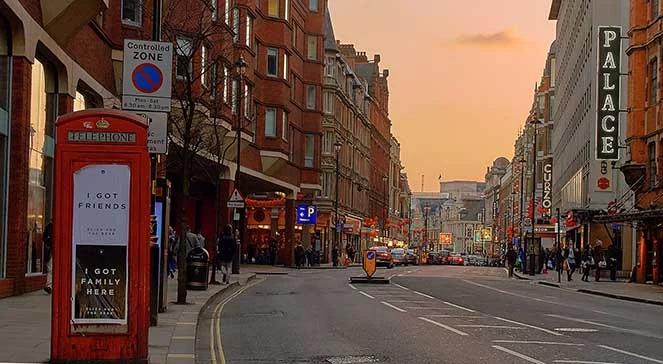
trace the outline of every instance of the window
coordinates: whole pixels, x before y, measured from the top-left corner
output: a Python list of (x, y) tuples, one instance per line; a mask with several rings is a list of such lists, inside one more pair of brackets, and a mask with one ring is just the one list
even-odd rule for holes
[(228, 103), (229, 99), (229, 88), (230, 80), (229, 75), (230, 71), (228, 66), (224, 65), (223, 76), (224, 77), (223, 84), (223, 98), (225, 103)]
[(657, 82), (658, 74), (657, 59), (655, 58), (649, 62), (649, 68), (650, 77), (649, 92), (649, 104), (652, 105), (657, 103), (658, 95), (658, 80)]
[(315, 36), (308, 36), (308, 40), (307, 41), (308, 47), (307, 56), (309, 60), (317, 60), (317, 37)]
[(278, 75), (278, 49), (274, 48), (268, 48), (267, 51), (267, 75), (270, 76), (277, 77)]
[(135, 26), (142, 26), (142, 0), (122, 0), (122, 23)]
[(288, 72), (289, 74), (288, 65), (288, 56), (284, 51), (283, 58), (283, 78), (284, 80), (288, 80)]
[(305, 137), (305, 144), (304, 163), (304, 167), (309, 168), (313, 168), (314, 166), (315, 157), (314, 153), (315, 149), (315, 142), (314, 135), (307, 134)]
[(330, 131), (326, 131), (323, 135), (322, 148), (322, 153), (327, 155), (331, 155), (332, 153), (334, 141), (334, 132)]
[(244, 87), (243, 99), (242, 102), (244, 102), (244, 117), (249, 118), (251, 118), (252, 111), (251, 106), (252, 108), (252, 91), (251, 87), (247, 84), (245, 84)]
[(30, 103), (31, 107), (29, 161), (28, 209), (27, 213), (28, 233), (26, 274), (42, 274), (45, 268), (44, 255), (45, 240), (52, 232), (51, 218), (52, 220), (53, 180), (53, 161), (55, 145), (54, 134), (54, 123), (56, 115), (58, 102), (55, 78), (56, 73), (49, 67), (36, 58), (32, 68), (31, 98)]
[(212, 20), (217, 20), (218, 16), (217, 1), (218, 0), (210, 0), (210, 4), (211, 16)]
[(328, 57), (326, 58), (325, 67), (325, 75), (329, 77), (333, 77), (334, 76), (335, 62), (334, 57)]
[(310, 11), (317, 12), (318, 10), (318, 0), (309, 0), (309, 9)]
[(232, 104), (232, 114), (236, 114), (238, 110), (238, 100), (239, 102), (238, 95), (238, 81), (236, 80), (232, 80), (232, 91), (231, 89), (232, 94), (231, 98)]
[(218, 73), (217, 75), (218, 69), (218, 64), (216, 63), (211, 64), (209, 70), (210, 90), (210, 94), (211, 98), (215, 98), (217, 96), (218, 86), (219, 88)]
[(290, 0), (285, 0), (285, 10), (284, 8), (285, 14), (285, 20), (288, 21), (289, 21), (290, 7)]
[(225, 2), (224, 18), (227, 25), (230, 25), (230, 14), (231, 0), (224, 0)]
[(651, 2), (651, 19), (654, 19), (658, 17), (659, 15), (659, 0), (650, 0)]
[(650, 189), (655, 188), (657, 183), (657, 168), (656, 147), (656, 143), (651, 141), (648, 145), (648, 149), (649, 171)]
[(316, 106), (316, 87), (311, 85), (307, 86), (307, 109), (311, 110), (315, 110)]
[(208, 63), (207, 59), (208, 53), (206, 45), (202, 45), (201, 48), (201, 62), (200, 67), (201, 79), (201, 83), (203, 87), (208, 87), (209, 85), (209, 81), (207, 78), (209, 77), (209, 73), (207, 71)]
[(268, 16), (273, 17), (279, 17), (279, 4), (280, 0), (268, 0)]
[(240, 33), (239, 35), (240, 29), (240, 14), (239, 9), (235, 7), (234, 9), (233, 7), (233, 43), (239, 43), (240, 37)]
[(253, 24), (253, 20), (248, 14), (246, 17), (246, 28), (245, 41), (245, 45), (250, 48), (252, 45), (252, 37), (253, 31), (252, 33)]
[(177, 37), (176, 43), (177, 47), (176, 51), (177, 57), (176, 55), (177, 78), (180, 79), (190, 79), (192, 75), (192, 64), (191, 60), (192, 48), (192, 40), (188, 38), (181, 37)]
[(282, 114), (282, 122), (281, 135), (282, 139), (287, 142), (288, 140), (289, 123), (288, 120), (288, 113), (284, 110)]
[(274, 108), (267, 108), (265, 114), (265, 129), (264, 133), (266, 137), (275, 137), (276, 135), (276, 109)]
[(323, 110), (324, 112), (329, 114), (333, 114), (334, 107), (334, 96), (333, 92), (328, 91), (324, 93), (323, 104)]
[(12, 77), (10, 64), (11, 58), (11, 51), (10, 44), (11, 34), (7, 31), (9, 27), (1, 16), (0, 19), (0, 279), (5, 277), (6, 246), (7, 208), (7, 200), (8, 190), (6, 180), (8, 171), (9, 153), (9, 121), (10, 81)]

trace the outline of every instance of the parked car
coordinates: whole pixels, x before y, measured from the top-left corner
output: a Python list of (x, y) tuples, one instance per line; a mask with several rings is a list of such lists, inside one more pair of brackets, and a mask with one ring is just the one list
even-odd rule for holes
[(409, 264), (418, 265), (419, 265), (419, 257), (413, 249), (407, 249), (406, 251), (407, 259)]
[(389, 251), (387, 247), (381, 246), (370, 247), (369, 249), (376, 252), (376, 266), (384, 266), (388, 268), (393, 268), (394, 265), (392, 255)]
[(443, 265), (447, 265), (450, 264), (450, 258), (449, 260), (450, 254), (451, 253), (447, 250), (441, 250), (439, 253), (439, 264)]
[(439, 265), (440, 263), (440, 257), (438, 253), (436, 252), (432, 252), (432, 251), (427, 253), (426, 264), (431, 265)]
[(465, 258), (458, 253), (451, 253), (451, 254), (449, 257), (449, 264), (452, 265), (459, 265), (461, 266), (465, 264)]
[(408, 260), (407, 255), (405, 249), (401, 248), (395, 248), (391, 250), (391, 252), (392, 260), (394, 265), (406, 265), (408, 264)]

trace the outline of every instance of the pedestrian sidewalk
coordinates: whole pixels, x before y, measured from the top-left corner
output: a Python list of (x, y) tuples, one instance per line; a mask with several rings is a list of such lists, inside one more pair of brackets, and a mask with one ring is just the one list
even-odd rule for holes
[[(168, 301), (167, 312), (158, 314), (158, 325), (149, 329), (149, 353), (150, 363), (167, 364), (193, 363), (195, 350), (195, 338), (198, 316), (205, 303), (215, 295), (229, 288), (245, 284), (256, 275), (249, 270), (243, 269), (243, 274), (231, 276), (231, 285), (210, 285), (206, 291), (188, 291), (187, 298), (188, 305), (177, 305), (172, 302), (176, 300), (177, 279), (168, 279)], [(19, 296), (0, 299), (0, 342), (2, 342), (0, 353), (0, 363), (42, 363), (50, 361), (50, 353), (51, 295), (39, 291)]]
[(521, 279), (532, 280), (539, 284), (590, 294), (631, 301), (659, 305), (663, 305), (663, 287), (649, 284), (641, 284), (629, 283), (625, 280), (618, 280), (614, 282), (607, 279), (602, 279), (598, 282), (594, 281), (594, 276), (590, 274), (590, 282), (585, 282), (581, 281), (582, 273), (575, 272), (572, 282), (567, 282), (566, 272), (562, 272), (561, 279), (561, 283), (558, 283), (558, 278), (557, 271), (550, 271), (546, 274), (539, 274), (532, 276), (517, 272), (514, 274)]

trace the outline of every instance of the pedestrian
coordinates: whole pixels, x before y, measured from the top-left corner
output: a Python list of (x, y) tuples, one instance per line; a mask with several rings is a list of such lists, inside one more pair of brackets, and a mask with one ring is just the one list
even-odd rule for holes
[(508, 277), (511, 278), (513, 277), (514, 268), (516, 261), (517, 256), (516, 252), (511, 244), (509, 244), (507, 251), (505, 255), (505, 261), (507, 266), (508, 272)]
[(197, 234), (193, 233), (191, 229), (187, 226), (186, 228), (185, 241), (186, 250), (185, 259), (189, 254), (191, 250), (199, 246), (200, 240)]
[(614, 243), (611, 243), (607, 250), (606, 257), (607, 255), (607, 265), (610, 272), (610, 281), (616, 281), (616, 274), (618, 263), (621, 253), (620, 251)]
[(269, 244), (270, 264), (275, 267), (277, 260), (277, 251), (278, 253), (277, 243), (276, 239), (272, 237), (270, 240)]
[(306, 265), (306, 266), (311, 267), (313, 266), (313, 250), (311, 245), (310, 245), (305, 249)]
[(230, 284), (230, 278), (232, 262), (236, 252), (236, 241), (233, 235), (233, 230), (231, 225), (226, 225), (221, 236), (219, 238), (217, 242), (217, 254), (221, 269), (222, 275), (222, 283), (226, 284)]
[(295, 248), (295, 259), (296, 269), (300, 269), (303, 263), (305, 251), (301, 242), (299, 241), (298, 241)]
[(589, 281), (589, 278), (588, 278), (590, 270), (592, 266), (592, 255), (591, 250), (589, 245), (585, 245), (581, 257), (581, 267), (583, 275), (582, 276), (581, 280), (587, 282)]
[(52, 257), (53, 247), (53, 225), (50, 221), (45, 227), (43, 234), (44, 254), (45, 268), (45, 272), (47, 276), (47, 281), (44, 290), (47, 294), (52, 294), (52, 279), (53, 261)]
[(595, 282), (599, 282), (601, 274), (601, 270), (606, 268), (606, 263), (602, 247), (603, 242), (601, 240), (597, 240), (593, 249), (593, 257), (595, 265), (594, 264), (595, 272)]
[(577, 267), (576, 256), (576, 252), (573, 241), (570, 241), (566, 249), (564, 254), (567, 267), (567, 281), (572, 281), (572, 277)]
[(334, 246), (332, 250), (332, 262), (334, 267), (337, 266), (338, 266), (339, 253), (338, 248)]
[(174, 273), (177, 269), (177, 263), (176, 259), (178, 247), (178, 238), (176, 233), (173, 227), (169, 225), (168, 234), (169, 232), (168, 239), (168, 276), (171, 278), (175, 278)]
[(355, 254), (355, 250), (353, 245), (351, 244), (347, 244), (346, 249), (346, 253), (348, 257), (350, 263), (352, 263), (354, 262)]
[(558, 283), (561, 283), (561, 279), (562, 271), (564, 270), (565, 266), (564, 251), (561, 245), (559, 244), (558, 243), (555, 247), (555, 265), (558, 275)]

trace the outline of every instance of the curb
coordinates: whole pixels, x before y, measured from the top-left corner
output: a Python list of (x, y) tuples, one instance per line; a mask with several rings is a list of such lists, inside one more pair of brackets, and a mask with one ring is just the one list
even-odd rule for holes
[(663, 306), (663, 301), (659, 301), (640, 298), (629, 296), (614, 294), (597, 291), (585, 289), (575, 289), (577, 292), (605, 297), (622, 300), (642, 303), (654, 305)]
[[(530, 278), (527, 278), (514, 271), (513, 276), (520, 280), (530, 280)], [(507, 273), (507, 277), (508, 275), (508, 269), (506, 268), (504, 268)]]

